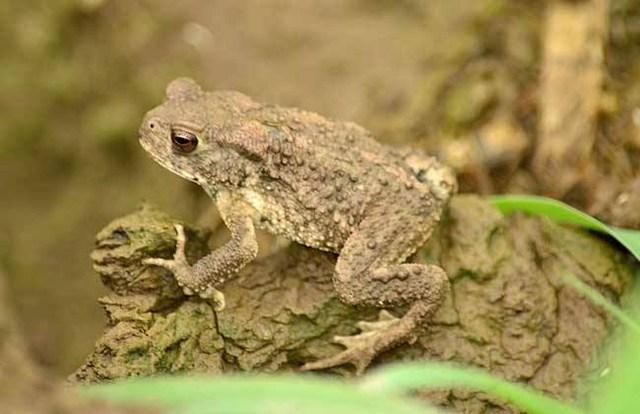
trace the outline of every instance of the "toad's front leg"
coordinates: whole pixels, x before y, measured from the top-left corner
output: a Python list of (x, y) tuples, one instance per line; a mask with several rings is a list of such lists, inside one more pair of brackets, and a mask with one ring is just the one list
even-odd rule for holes
[(303, 370), (321, 369), (349, 363), (356, 367), (356, 373), (360, 374), (379, 353), (400, 343), (410, 341), (416, 327), (432, 316), (442, 302), (449, 286), (447, 275), (440, 267), (422, 264), (401, 263), (428, 239), (435, 221), (434, 216), (428, 214), (418, 218), (414, 211), (390, 213), (384, 205), (373, 210), (346, 242), (337, 261), (334, 277), (334, 284), (340, 298), (347, 303), (382, 307), (411, 303), (411, 307), (403, 317), (397, 318), (384, 310), (380, 312), (379, 320), (374, 322), (361, 322), (357, 325), (363, 332), (355, 336), (335, 337), (334, 341), (344, 346), (345, 350), (334, 356), (304, 365)]
[(231, 239), (224, 245), (191, 265), (187, 262), (184, 250), (186, 240), (182, 226), (176, 225), (177, 236), (176, 251), (173, 259), (150, 258), (143, 260), (145, 264), (161, 266), (171, 271), (187, 296), (197, 294), (203, 298), (213, 300), (216, 310), (222, 310), (224, 306), (224, 295), (215, 288), (221, 285), (231, 276), (235, 274), (248, 263), (255, 259), (258, 252), (258, 248), (253, 221), (255, 212), (251, 206), (227, 193), (219, 193), (216, 199), (216, 203), (224, 222), (231, 234)]

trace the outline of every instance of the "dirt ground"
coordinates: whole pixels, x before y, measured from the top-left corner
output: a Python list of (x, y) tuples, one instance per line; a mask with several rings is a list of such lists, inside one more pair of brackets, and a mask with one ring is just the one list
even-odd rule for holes
[[(62, 376), (74, 371), (91, 351), (103, 329), (104, 319), (95, 299), (105, 293), (88, 260), (96, 233), (109, 221), (128, 212), (143, 199), (182, 219), (196, 221), (209, 204), (202, 192), (157, 166), (143, 154), (136, 140), (136, 129), (143, 113), (162, 99), (165, 83), (179, 75), (192, 76), (211, 89), (236, 89), (263, 101), (302, 108), (362, 124), (387, 144), (413, 144), (438, 154), (458, 169), (463, 191), (481, 193), (517, 191), (550, 193), (543, 180), (536, 178), (536, 139), (546, 134), (542, 114), (557, 108), (540, 108), (544, 90), (555, 91), (553, 77), (543, 78), (557, 57), (547, 45), (550, 15), (561, 2), (490, 0), (419, 1), (357, 0), (294, 1), (278, 0), (155, 1), (61, 0), (54, 2), (32, 0), (3, 2), (0, 7), (0, 37), (4, 46), (0, 52), (0, 114), (0, 264), (8, 275), (10, 299), (36, 359)], [(640, 67), (640, 7), (632, 0), (612, 0), (602, 19), (581, 21), (574, 31), (602, 43), (601, 60), (595, 52), (594, 73), (575, 94), (586, 93), (590, 103), (575, 122), (591, 138), (586, 159), (567, 160), (567, 185), (558, 196), (613, 223), (640, 228), (637, 170), (640, 139), (638, 103)], [(576, 8), (597, 1), (567, 2)]]

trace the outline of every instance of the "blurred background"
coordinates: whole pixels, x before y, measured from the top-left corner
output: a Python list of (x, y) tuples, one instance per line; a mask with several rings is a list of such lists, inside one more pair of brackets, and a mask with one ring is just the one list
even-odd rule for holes
[(0, 3), (0, 225), (0, 265), (9, 276), (11, 298), (33, 351), (40, 361), (63, 376), (81, 363), (103, 328), (103, 315), (95, 299), (105, 293), (88, 260), (96, 232), (111, 220), (133, 210), (144, 199), (178, 217), (194, 222), (210, 203), (201, 191), (153, 163), (137, 144), (137, 126), (145, 112), (162, 101), (166, 84), (177, 76), (191, 76), (208, 89), (235, 89), (262, 101), (315, 111), (326, 116), (358, 122), (390, 145), (412, 145), (432, 151), (458, 170), (463, 191), (480, 193), (511, 192), (541, 193), (561, 198), (612, 223), (637, 228), (640, 222), (640, 181), (636, 181), (640, 141), (640, 2), (633, 0), (444, 0), (187, 0), (179, 2), (166, 0), (5, 0)]

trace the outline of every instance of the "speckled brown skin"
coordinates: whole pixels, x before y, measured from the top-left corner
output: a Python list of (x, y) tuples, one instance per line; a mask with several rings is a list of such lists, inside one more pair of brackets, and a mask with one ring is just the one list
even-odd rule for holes
[[(215, 288), (257, 256), (254, 225), (307, 246), (339, 254), (333, 282), (340, 298), (346, 303), (380, 306), (413, 304), (405, 316), (399, 319), (383, 311), (378, 322), (362, 322), (359, 326), (363, 332), (353, 337), (337, 337), (336, 341), (346, 346), (346, 350), (333, 357), (305, 365), (302, 369), (319, 369), (352, 362), (361, 373), (378, 353), (410, 338), (413, 329), (437, 309), (448, 286), (446, 274), (437, 266), (402, 263), (427, 240), (438, 221), (443, 207), (457, 187), (453, 173), (433, 158), (419, 154), (399, 151), (376, 142), (366, 130), (352, 123), (332, 121), (310, 112), (261, 104), (238, 92), (205, 92), (192, 80), (180, 77), (167, 87), (167, 101), (147, 114), (140, 129), (140, 142), (155, 160), (173, 172), (202, 186), (215, 201), (224, 221), (231, 233), (231, 241), (190, 267), (183, 255), (184, 234), (178, 226), (178, 246), (174, 260), (148, 259), (146, 263), (170, 268), (186, 293), (214, 299), (219, 309), (224, 306), (223, 297)], [(175, 134), (192, 138), (197, 145), (187, 151), (172, 141)]]

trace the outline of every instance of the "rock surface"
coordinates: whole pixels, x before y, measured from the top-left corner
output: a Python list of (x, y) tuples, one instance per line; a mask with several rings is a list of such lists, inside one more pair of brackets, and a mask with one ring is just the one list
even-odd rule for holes
[[(108, 327), (84, 365), (70, 377), (70, 382), (99, 382), (119, 378), (181, 372), (227, 373), (241, 371), (295, 371), (303, 363), (337, 353), (341, 348), (329, 342), (333, 336), (357, 333), (356, 321), (376, 319), (376, 308), (353, 308), (338, 301), (330, 281), (336, 257), (293, 244), (250, 264), (222, 288), (228, 306), (216, 315), (207, 302), (182, 296), (170, 274), (160, 269), (147, 269), (139, 263), (143, 257), (171, 257), (175, 244), (172, 218), (148, 206), (136, 212), (113, 222), (98, 235), (98, 246), (91, 258), (105, 285), (115, 292), (99, 300), (108, 316)], [(423, 328), (415, 342), (386, 352), (373, 365), (400, 360), (448, 360), (481, 367), (510, 380), (519, 381), (564, 399), (574, 398), (577, 382), (586, 375), (593, 356), (610, 333), (612, 321), (608, 315), (561, 282), (562, 274), (573, 273), (616, 302), (631, 283), (631, 267), (625, 255), (597, 236), (575, 229), (563, 227), (541, 218), (516, 215), (505, 218), (487, 202), (475, 196), (455, 196), (437, 233), (415, 256), (415, 261), (441, 264), (448, 273), (453, 288), (433, 322)], [(425, 395), (430, 400), (466, 413), (500, 413), (512, 411), (481, 393), (444, 391)], [(190, 243), (186, 246), (192, 261), (206, 252), (205, 232), (188, 228)], [(331, 370), (338, 375), (352, 375), (349, 366)], [(404, 309), (390, 310), (398, 315)]]

